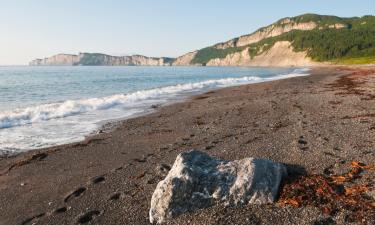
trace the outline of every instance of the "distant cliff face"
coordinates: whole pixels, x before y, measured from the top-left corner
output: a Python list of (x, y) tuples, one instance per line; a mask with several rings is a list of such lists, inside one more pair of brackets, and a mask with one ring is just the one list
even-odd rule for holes
[(46, 65), (44, 66), (54, 65), (65, 66), (69, 65), (73, 65), (79, 61), (79, 56), (75, 55), (65, 54), (60, 54), (47, 58), (41, 59), (37, 59), (30, 62), (29, 65), (35, 66), (39, 66)]
[(170, 66), (174, 60), (173, 58), (160, 58), (148, 57), (139, 55), (127, 56), (121, 56), (121, 57), (95, 53), (81, 53), (77, 55), (60, 54), (50, 57), (43, 59), (37, 59), (30, 62), (30, 66), (50, 66), (52, 65), (61, 66), (88, 65), (97, 65), (118, 66), (122, 65), (133, 66)]

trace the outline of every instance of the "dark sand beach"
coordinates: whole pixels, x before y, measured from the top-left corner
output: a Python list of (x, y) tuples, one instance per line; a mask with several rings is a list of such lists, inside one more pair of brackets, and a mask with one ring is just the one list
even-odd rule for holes
[[(269, 159), (287, 164), (293, 173), (306, 174), (330, 175), (347, 173), (353, 160), (369, 165), (375, 165), (375, 67), (330, 67), (314, 68), (309, 76), (221, 89), (195, 96), (184, 102), (157, 108), (154, 113), (121, 122), (112, 130), (99, 133), (82, 142), (24, 153), (14, 157), (0, 159), (0, 224), (8, 225), (21, 224), (149, 224), (148, 213), (152, 194), (158, 182), (163, 178), (163, 174), (158, 168), (162, 164), (172, 165), (178, 153), (192, 149), (197, 149), (223, 159), (230, 160), (252, 157)], [(296, 207), (273, 204), (230, 207), (216, 206), (180, 216), (168, 223), (173, 224), (348, 224), (351, 220), (347, 209), (341, 207), (334, 212), (322, 212), (321, 208), (311, 205)], [(352, 181), (352, 185), (366, 183), (369, 190), (366, 194), (369, 201), (375, 197), (373, 171), (364, 171), (364, 175)], [(357, 222), (371, 224), (375, 219), (375, 210), (370, 208)]]

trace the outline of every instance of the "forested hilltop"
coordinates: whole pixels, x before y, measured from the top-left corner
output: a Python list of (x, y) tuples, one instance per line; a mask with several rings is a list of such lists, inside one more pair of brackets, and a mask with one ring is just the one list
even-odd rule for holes
[(157, 58), (141, 56), (126, 56), (120, 57), (87, 53), (76, 56), (72, 55), (61, 54), (51, 57), (32, 61), (29, 65), (146, 65), (163, 66), (176, 65), (231, 66), (312, 66), (322, 64), (375, 64), (375, 16), (369, 16), (345, 18), (334, 16), (311, 14), (305, 14), (300, 16), (284, 18), (266, 27), (261, 28), (254, 32), (240, 37), (186, 54), (177, 58)]
[(295, 51), (305, 51), (312, 60), (319, 62), (323, 62), (327, 61), (340, 63), (375, 63), (375, 16), (370, 16), (347, 18), (342, 18), (334, 16), (325, 16), (313, 14), (306, 14), (300, 16), (282, 19), (268, 27), (262, 28), (252, 34), (248, 35), (249, 36), (288, 26), (291, 24), (309, 24), (311, 29), (293, 29), (275, 36), (267, 37), (254, 43), (239, 46), (236, 44), (242, 37), (231, 40), (229, 42), (219, 44), (199, 50), (190, 63), (197, 64), (206, 64), (216, 58), (224, 58), (231, 54), (247, 49), (251, 58), (261, 54), (271, 48), (278, 41), (289, 41)]

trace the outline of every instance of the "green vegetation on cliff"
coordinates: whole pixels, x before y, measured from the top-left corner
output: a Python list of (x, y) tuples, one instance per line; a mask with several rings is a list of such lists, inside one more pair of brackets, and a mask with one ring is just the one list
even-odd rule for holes
[(363, 64), (375, 64), (375, 56), (368, 56), (370, 57), (366, 57), (348, 58), (343, 58), (329, 61), (332, 63), (335, 64), (346, 64), (350, 65)]
[[(313, 22), (317, 23), (317, 28), (310, 30), (293, 30), (275, 37), (267, 38), (255, 43), (246, 46), (238, 47), (232, 47), (224, 49), (218, 49), (214, 47), (210, 47), (199, 50), (192, 62), (194, 64), (206, 64), (209, 60), (217, 58), (224, 58), (229, 54), (241, 51), (248, 47), (250, 56), (253, 57), (269, 49), (278, 41), (290, 41), (295, 51), (306, 51), (308, 55), (314, 60), (319, 62), (328, 61), (339, 63), (353, 63), (357, 64), (366, 63), (373, 63), (375, 56), (375, 16), (370, 16), (347, 18), (343, 18), (332, 16), (324, 16), (312, 14), (306, 14), (301, 16), (290, 18), (290, 20), (298, 23)], [(331, 28), (336, 24), (342, 24), (346, 27), (339, 29)], [(279, 20), (274, 26), (283, 26), (283, 20)], [(262, 27), (260, 30), (266, 29)]]
[(194, 64), (205, 64), (210, 60), (216, 58), (224, 58), (228, 55), (239, 51), (241, 51), (246, 47), (231, 47), (223, 49), (219, 49), (214, 47), (209, 47), (199, 50), (193, 59), (191, 63)]

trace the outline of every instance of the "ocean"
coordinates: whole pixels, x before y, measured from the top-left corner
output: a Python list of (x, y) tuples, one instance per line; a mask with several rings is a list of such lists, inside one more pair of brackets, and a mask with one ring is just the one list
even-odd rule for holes
[(308, 75), (308, 68), (260, 68), (238, 67), (104, 67), (46, 67), (10, 66), (8, 67), (0, 67), (0, 154), (14, 154), (29, 150), (47, 147), (79, 141), (98, 130), (106, 122), (133, 117), (150, 112), (154, 105), (161, 105), (183, 100), (189, 96), (224, 87), (267, 81), (291, 77)]

